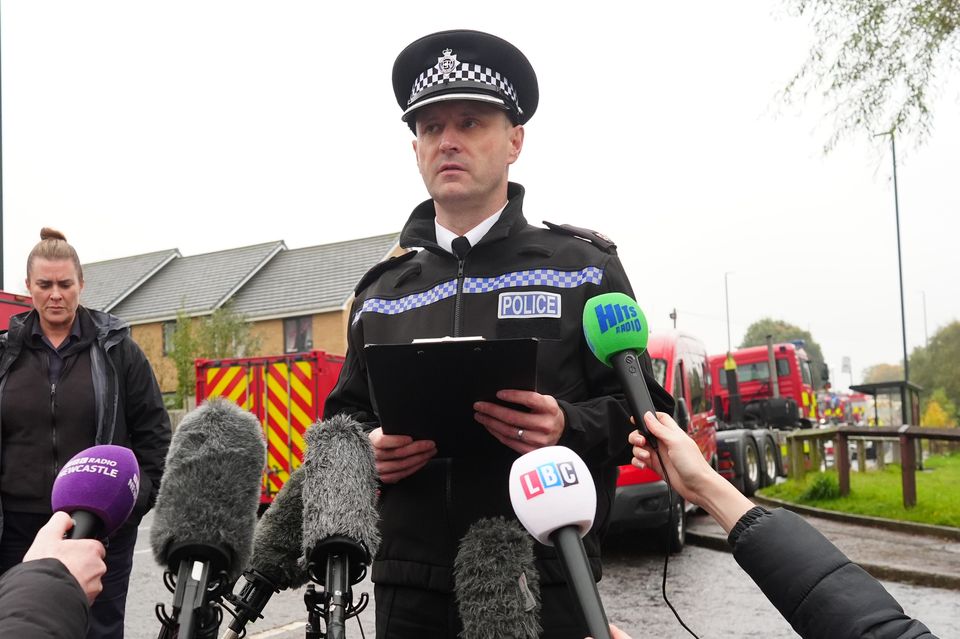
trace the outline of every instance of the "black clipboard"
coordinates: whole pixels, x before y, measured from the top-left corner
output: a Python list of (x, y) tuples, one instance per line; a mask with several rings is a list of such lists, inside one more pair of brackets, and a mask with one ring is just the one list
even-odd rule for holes
[(416, 439), (429, 439), (436, 442), (440, 457), (454, 457), (482, 455), (504, 447), (474, 417), (473, 403), (480, 400), (507, 404), (496, 399), (495, 392), (505, 389), (536, 390), (538, 339), (532, 338), (489, 340), (472, 338), (395, 344), (369, 344), (364, 348), (374, 405), (384, 433), (409, 435)]

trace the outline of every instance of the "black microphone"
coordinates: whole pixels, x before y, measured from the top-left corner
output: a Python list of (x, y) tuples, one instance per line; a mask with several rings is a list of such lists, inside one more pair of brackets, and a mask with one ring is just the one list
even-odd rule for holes
[(463, 631), (460, 636), (464, 639), (498, 639), (504, 637), (515, 639), (536, 639), (540, 633), (540, 593), (539, 574), (534, 563), (533, 540), (516, 521), (498, 517), (475, 521), (461, 540), (454, 564), (455, 593)]
[[(156, 562), (167, 567), (165, 582), (174, 593), (173, 614), (168, 616), (159, 604), (156, 611), (163, 625), (160, 637), (216, 637), (222, 612), (217, 605), (223, 592), (239, 578), (241, 568), (249, 563), (266, 452), (261, 427), (256, 417), (225, 399), (212, 399), (187, 415), (174, 433), (168, 452), (151, 531), (151, 544)], [(175, 588), (168, 582), (176, 574)]]
[(299, 588), (309, 580), (303, 560), (302, 527), (303, 500), (302, 495), (304, 475), (303, 466), (299, 466), (290, 476), (258, 522), (254, 533), (252, 556), (248, 570), (243, 574), (246, 581), (239, 595), (227, 595), (227, 599), (234, 604), (236, 615), (221, 639), (238, 639), (247, 623), (253, 622), (262, 617), (262, 611), (273, 594), (289, 588)]
[(596, 357), (605, 364), (614, 368), (637, 427), (652, 448), (658, 448), (658, 441), (647, 429), (644, 420), (646, 412), (657, 412), (640, 364), (640, 356), (646, 349), (649, 331), (645, 316), (634, 300), (624, 293), (611, 292), (595, 296), (586, 302), (582, 316), (583, 330), (587, 343)]
[(345, 619), (359, 611), (353, 609), (351, 585), (363, 579), (372, 554), (376, 552), (380, 540), (376, 507), (377, 476), (372, 445), (358, 422), (345, 415), (337, 415), (308, 429), (305, 436), (307, 447), (303, 466), (306, 474), (303, 489), (303, 547), (310, 577), (323, 586), (328, 639), (343, 639)]
[(530, 534), (541, 543), (555, 547), (571, 593), (589, 635), (595, 639), (610, 639), (609, 626), (587, 555), (581, 540), (591, 529), (596, 512), (596, 495), (594, 479), (584, 461), (573, 451), (563, 446), (548, 446), (531, 451), (516, 459), (511, 468), (509, 483), (511, 503), (519, 521)]

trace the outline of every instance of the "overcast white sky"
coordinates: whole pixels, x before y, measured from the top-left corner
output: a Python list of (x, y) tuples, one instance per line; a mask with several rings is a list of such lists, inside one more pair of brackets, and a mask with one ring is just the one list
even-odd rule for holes
[[(726, 350), (724, 272), (729, 272), (730, 323), (735, 347), (751, 322), (768, 315), (809, 329), (822, 346), (838, 388), (850, 381), (839, 373), (841, 357), (852, 357), (855, 382), (868, 364), (899, 361), (902, 352), (893, 191), (889, 147), (862, 139), (844, 141), (829, 157), (820, 150), (830, 131), (820, 104), (784, 108), (776, 95), (802, 62), (812, 39), (804, 22), (788, 16), (778, 4), (763, 1), (659, 3), (414, 2), (88, 1), (2, 1), (3, 263), (6, 289), (22, 291), (25, 259), (43, 224), (63, 230), (85, 263), (174, 247), (189, 255), (280, 239), (293, 248), (397, 231), (414, 205), (426, 198), (389, 80), (393, 59), (409, 41), (447, 27), (491, 31), (517, 44), (531, 60), (540, 78), (541, 106), (527, 127), (525, 149), (510, 178), (527, 186), (526, 217), (597, 228), (614, 239), (653, 330), (670, 328), (669, 312), (678, 308), (678, 326), (701, 337), (713, 353)], [(908, 345), (912, 350), (939, 327), (960, 317), (958, 228), (960, 157), (960, 85), (952, 84), (937, 103), (934, 135), (925, 146), (897, 145)]]

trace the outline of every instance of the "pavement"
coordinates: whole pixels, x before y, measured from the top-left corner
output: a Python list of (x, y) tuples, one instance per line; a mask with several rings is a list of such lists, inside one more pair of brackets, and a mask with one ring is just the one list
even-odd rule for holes
[[(800, 514), (849, 557), (877, 579), (945, 589), (960, 590), (960, 529), (899, 522), (870, 517), (854, 516), (798, 506), (764, 498), (754, 497), (755, 502), (768, 508), (786, 507)], [(698, 511), (688, 518), (687, 543), (730, 552), (724, 531), (709, 516)]]

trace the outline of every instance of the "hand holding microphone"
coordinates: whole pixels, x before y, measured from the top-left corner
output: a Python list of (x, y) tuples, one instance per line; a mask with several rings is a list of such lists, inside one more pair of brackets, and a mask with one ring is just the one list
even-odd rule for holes
[(556, 547), (571, 592), (578, 603), (586, 627), (595, 639), (610, 639), (608, 624), (593, 574), (581, 540), (591, 528), (596, 511), (596, 493), (593, 479), (584, 461), (571, 450), (561, 445), (537, 449), (522, 456), (513, 463), (510, 474), (509, 492), (515, 514), (530, 534), (541, 543)]
[(637, 431), (630, 433), (628, 440), (633, 447), (632, 465), (640, 467), (649, 466), (663, 477), (669, 477), (672, 486), (684, 499), (703, 508), (729, 533), (742, 515), (752, 508), (754, 504), (711, 467), (704, 458), (694, 440), (683, 431), (669, 415), (661, 413), (646, 413), (645, 422), (648, 430), (657, 437), (660, 443), (659, 456), (647, 446), (645, 438)]
[(48, 558), (56, 559), (62, 563), (76, 580), (86, 595), (88, 602), (92, 604), (103, 588), (101, 580), (106, 571), (104, 546), (98, 541), (90, 539), (63, 538), (74, 527), (71, 518), (65, 512), (55, 512), (51, 518), (40, 530), (23, 558), (24, 562)]
[(620, 381), (629, 407), (638, 427), (652, 448), (657, 449), (657, 439), (649, 434), (641, 418), (645, 413), (656, 410), (647, 385), (639, 358), (647, 347), (648, 327), (645, 316), (634, 300), (624, 293), (613, 292), (599, 295), (588, 300), (583, 311), (583, 329), (586, 340), (594, 355), (603, 363), (614, 368)]

